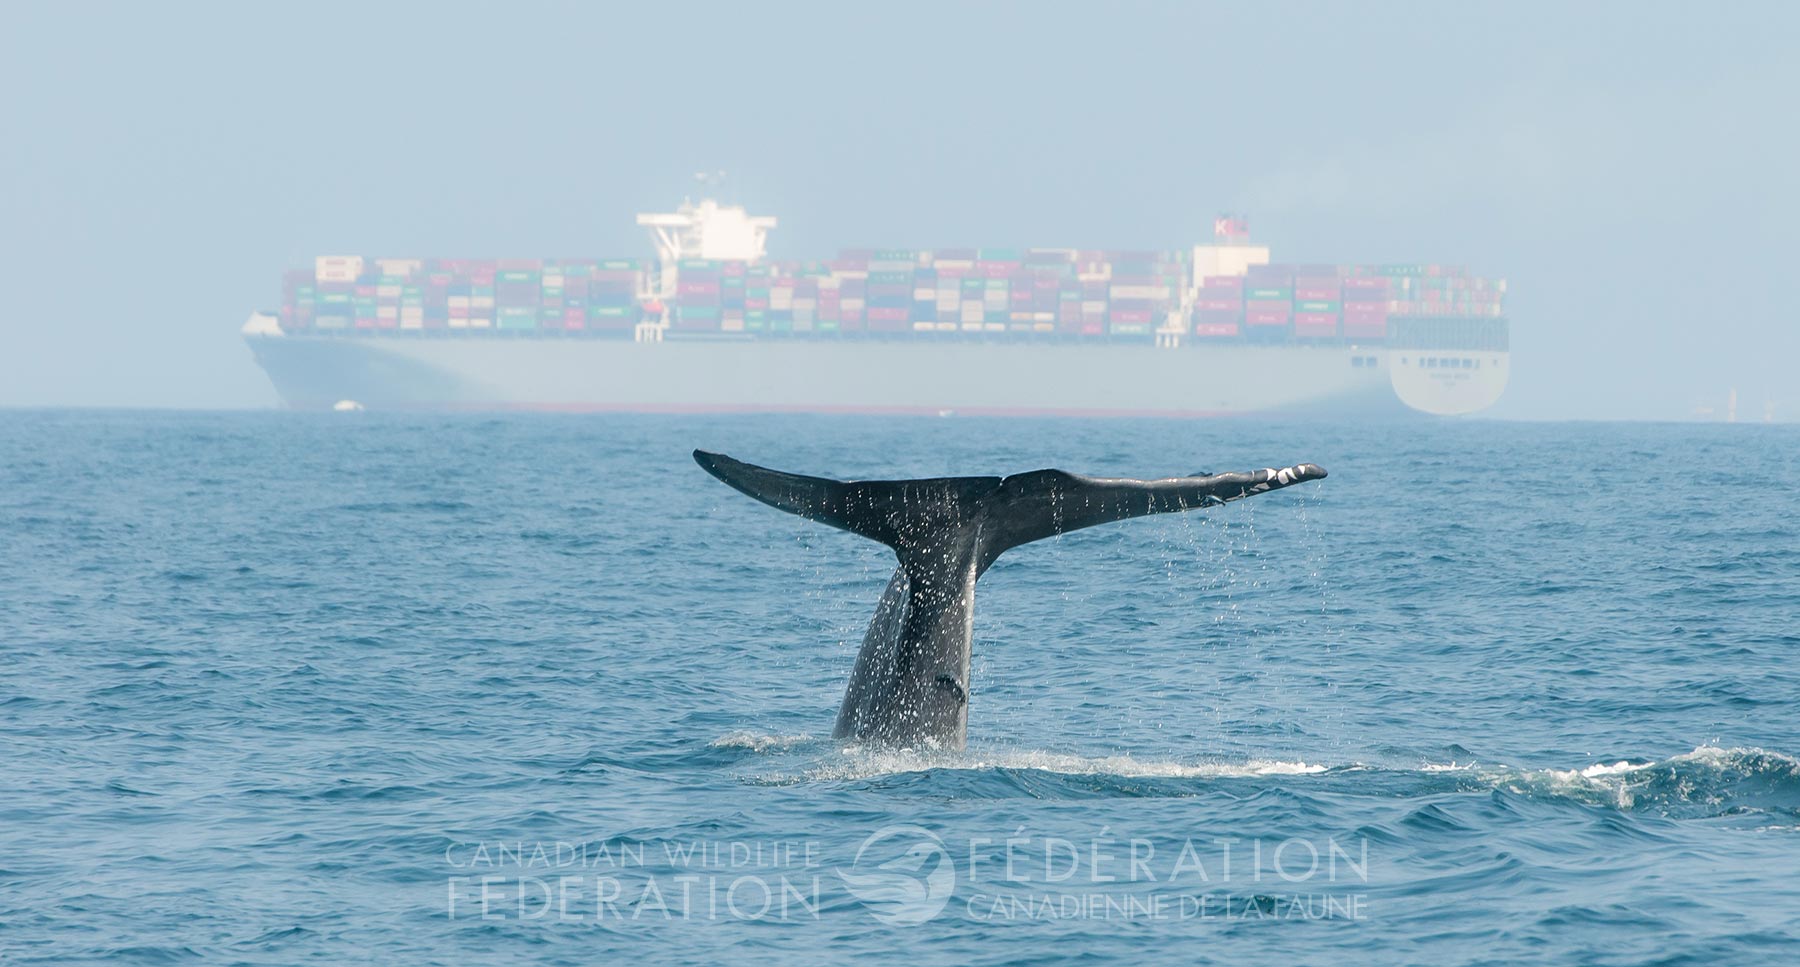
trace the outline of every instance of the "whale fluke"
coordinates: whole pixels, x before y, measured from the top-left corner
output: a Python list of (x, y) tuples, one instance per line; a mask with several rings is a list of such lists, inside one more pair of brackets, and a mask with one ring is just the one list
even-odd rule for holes
[(697, 449), (695, 462), (728, 485), (773, 507), (879, 541), (895, 550), (899, 564), (878, 606), (854, 668), (834, 735), (903, 746), (930, 745), (960, 748), (965, 741), (970, 637), (975, 582), (1005, 550), (1058, 534), (1128, 518), (1213, 506), (1328, 476), (1313, 463), (1244, 472), (1150, 480), (1091, 477), (1048, 469), (1002, 477), (957, 477), (864, 481), (841, 481), (772, 470)]

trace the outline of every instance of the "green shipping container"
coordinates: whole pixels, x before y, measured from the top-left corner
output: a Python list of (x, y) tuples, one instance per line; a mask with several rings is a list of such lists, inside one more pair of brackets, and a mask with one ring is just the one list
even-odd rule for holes
[(529, 282), (540, 282), (541, 273), (533, 271), (503, 271), (496, 274), (497, 282), (506, 283)]
[(1291, 288), (1260, 288), (1258, 289), (1248, 289), (1245, 295), (1246, 299), (1259, 300), (1284, 300), (1292, 298), (1293, 293)]
[(1295, 303), (1295, 310), (1301, 312), (1324, 313), (1338, 313), (1341, 308), (1341, 303), (1334, 301), (1304, 301)]

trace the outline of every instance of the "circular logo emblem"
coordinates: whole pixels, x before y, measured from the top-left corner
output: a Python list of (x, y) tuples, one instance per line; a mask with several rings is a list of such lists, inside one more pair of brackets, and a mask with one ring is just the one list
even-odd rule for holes
[(879, 921), (890, 925), (909, 926), (925, 923), (943, 911), (955, 889), (956, 876), (955, 864), (939, 838), (928, 830), (910, 824), (884, 827), (864, 840), (850, 869), (837, 870), (846, 887)]

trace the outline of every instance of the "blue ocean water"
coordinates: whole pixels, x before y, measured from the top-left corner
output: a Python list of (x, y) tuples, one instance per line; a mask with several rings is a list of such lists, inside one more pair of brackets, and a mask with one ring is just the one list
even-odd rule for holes
[[(0, 962), (221, 963), (821, 963), (897, 956), (916, 966), (1068, 962), (1587, 964), (1800, 963), (1800, 532), (1800, 430), (1777, 426), (1203, 423), (936, 419), (327, 415), (15, 412), (0, 415)], [(1330, 479), (1213, 510), (1099, 527), (1011, 552), (981, 582), (967, 751), (842, 748), (828, 736), (852, 657), (893, 561), (884, 547), (752, 503), (694, 467), (695, 445), (773, 466), (845, 477), (1001, 473), (1048, 467), (1153, 477), (1317, 461)]]

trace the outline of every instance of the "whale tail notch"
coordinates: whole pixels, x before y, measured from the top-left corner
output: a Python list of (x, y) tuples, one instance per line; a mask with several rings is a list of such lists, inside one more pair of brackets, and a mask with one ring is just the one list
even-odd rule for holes
[(722, 454), (694, 450), (694, 458), (701, 467), (744, 494), (782, 510), (867, 537), (892, 547), (905, 559), (909, 549), (930, 544), (943, 530), (979, 522), (986, 549), (983, 567), (1007, 549), (1069, 531), (1135, 517), (1214, 506), (1327, 476), (1325, 469), (1312, 464), (1244, 472), (1150, 480), (1088, 477), (1059, 470), (1040, 470), (1004, 477), (956, 477), (877, 481), (842, 481), (777, 471), (739, 461)]

